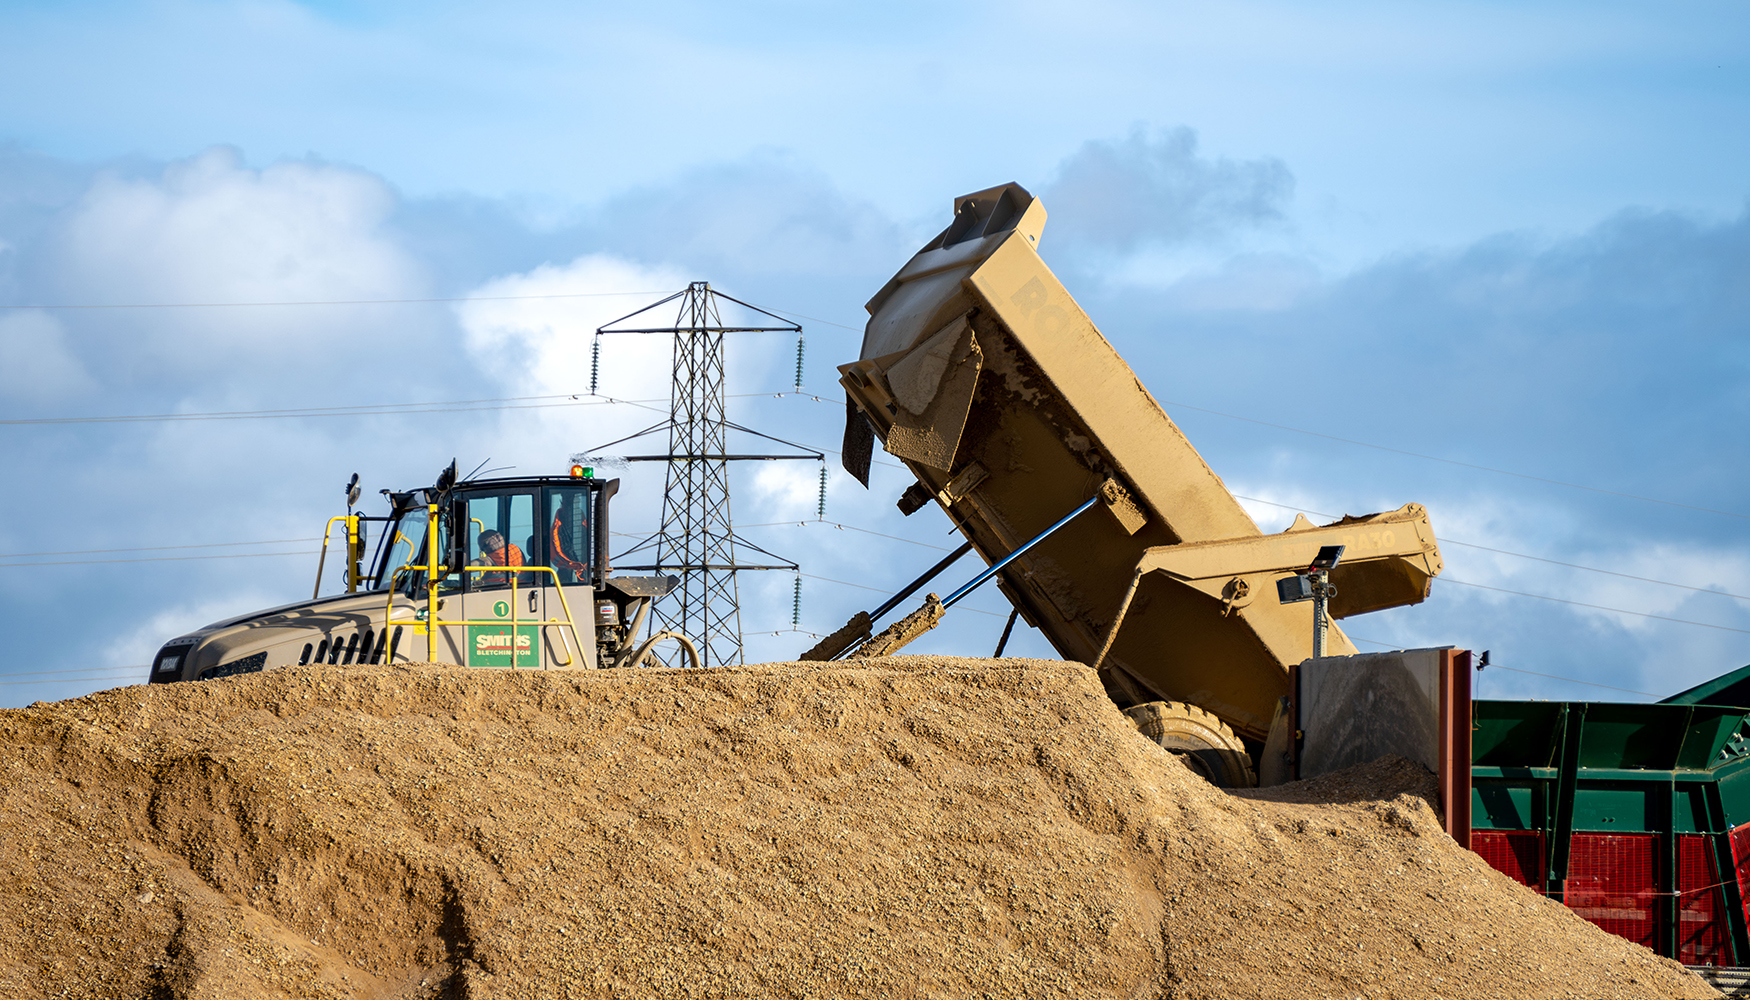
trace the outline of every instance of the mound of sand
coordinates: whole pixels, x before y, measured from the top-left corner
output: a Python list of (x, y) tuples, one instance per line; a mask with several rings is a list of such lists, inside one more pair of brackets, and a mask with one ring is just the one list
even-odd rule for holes
[(1406, 762), (1385, 760), (1325, 782), (1235, 796), (1211, 788), (1129, 727), (1085, 668), (1060, 662), (903, 657), (846, 667), (791, 664), (697, 671), (491, 672), (429, 667), (290, 669), (205, 683), (136, 687), (0, 713), (0, 994), (11, 997), (416, 997), (1037, 996), (1527, 998), (1717, 997), (1700, 979), (1520, 888), (1444, 837), (1428, 804), (1431, 776)]

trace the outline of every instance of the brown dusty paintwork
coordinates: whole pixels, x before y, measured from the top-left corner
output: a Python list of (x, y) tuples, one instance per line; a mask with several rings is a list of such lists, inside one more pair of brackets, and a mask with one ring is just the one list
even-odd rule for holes
[[(1157, 698), (1190, 702), (1210, 710), (1240, 732), (1261, 739), (1287, 683), (1286, 665), (1311, 655), (1312, 604), (1278, 604), (1274, 581), (1307, 564), (1312, 550), (1338, 536), (1352, 540), (1355, 561), (1337, 567), (1335, 617), (1421, 601), (1442, 563), (1425, 512), (1414, 506), (1317, 529), (1300, 518), (1288, 532), (1265, 536), (1038, 256), (1045, 208), (1016, 184), (957, 198), (955, 223), (922, 250), (873, 298), (860, 361), (840, 368), (843, 386), (889, 452), (901, 458), (988, 562), (996, 562), (1100, 490), (1109, 499), (1025, 553), (1000, 575), (999, 587), (1065, 658), (1092, 663), (1140, 561), (1151, 560), (1108, 658), (1107, 688), (1121, 704)], [(1329, 656), (1356, 651), (1335, 626), (1326, 636)], [(897, 365), (903, 386), (888, 380)]]

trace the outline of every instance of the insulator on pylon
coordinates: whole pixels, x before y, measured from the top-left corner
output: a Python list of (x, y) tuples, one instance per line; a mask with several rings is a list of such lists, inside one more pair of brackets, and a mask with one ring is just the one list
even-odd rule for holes
[(799, 627), (800, 621), (801, 583), (801, 577), (798, 572), (794, 579), (792, 626)]
[(803, 380), (805, 345), (805, 338), (799, 335), (797, 349), (797, 355), (794, 387), (797, 392), (801, 392), (803, 388)]
[(817, 520), (824, 520), (826, 505), (828, 474), (824, 461), (820, 468), (819, 477), (819, 489), (817, 503)]
[(590, 395), (597, 395), (599, 368), (599, 356), (601, 340), (601, 334), (598, 330), (592, 342), (592, 347), (590, 373)]

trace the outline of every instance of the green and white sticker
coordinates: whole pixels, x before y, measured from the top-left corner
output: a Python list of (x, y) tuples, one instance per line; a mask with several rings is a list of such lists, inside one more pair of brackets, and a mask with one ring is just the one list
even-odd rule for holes
[(467, 627), (468, 634), (467, 665), (471, 667), (517, 667), (534, 668), (540, 665), (540, 625), (518, 625), (513, 632), (509, 623), (500, 625), (471, 625)]
[(501, 618), (507, 617), (510, 613), (510, 606), (507, 601), (501, 600), (494, 604), (493, 609), (495, 616)]

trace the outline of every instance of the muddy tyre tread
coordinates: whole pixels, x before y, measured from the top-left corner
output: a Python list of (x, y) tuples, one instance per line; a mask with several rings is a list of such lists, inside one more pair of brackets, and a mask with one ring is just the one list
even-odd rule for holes
[(1218, 787), (1257, 788), (1258, 781), (1249, 756), (1242, 742), (1225, 723), (1206, 710), (1186, 703), (1167, 701), (1142, 703), (1124, 710), (1141, 734), (1180, 758), (1191, 769)]

